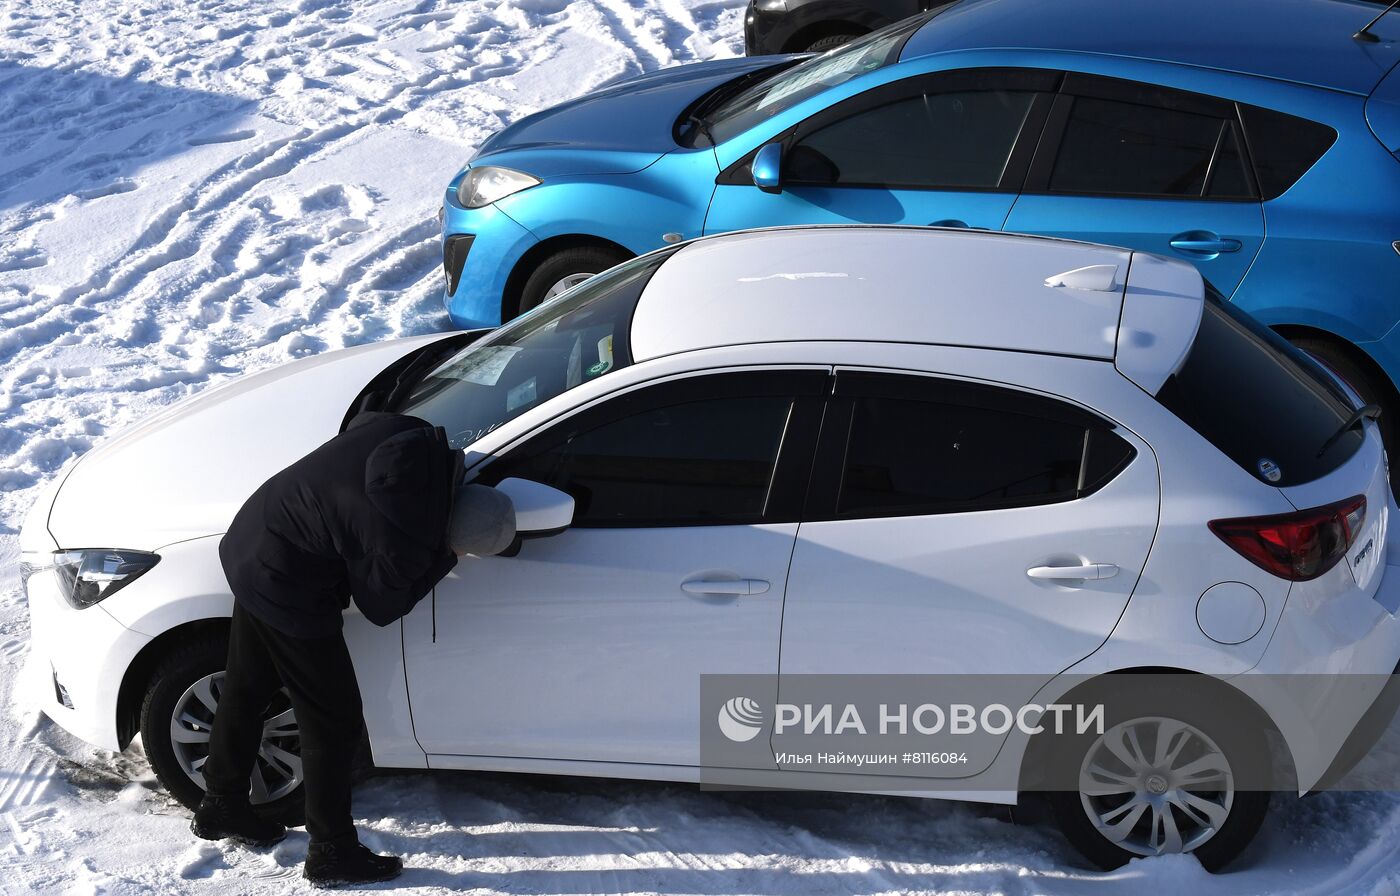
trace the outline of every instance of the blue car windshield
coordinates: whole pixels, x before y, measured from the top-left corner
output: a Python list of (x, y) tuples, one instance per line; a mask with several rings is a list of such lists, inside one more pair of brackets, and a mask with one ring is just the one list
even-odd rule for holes
[(505, 423), (559, 394), (631, 363), (629, 334), (633, 310), (651, 276), (673, 251), (649, 254), (592, 278), (454, 354), (421, 379), (396, 409), (444, 427), (453, 446), (463, 448)]
[(728, 99), (704, 115), (714, 143), (721, 143), (781, 113), (808, 98), (868, 72), (882, 68), (897, 61), (905, 42), (936, 13), (941, 9), (905, 20), (857, 39), (793, 67), (787, 68)]

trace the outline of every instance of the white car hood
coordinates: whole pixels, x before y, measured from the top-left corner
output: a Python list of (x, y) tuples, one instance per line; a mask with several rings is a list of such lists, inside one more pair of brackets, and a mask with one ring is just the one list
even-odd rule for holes
[(222, 533), (247, 497), (273, 474), (337, 434), (347, 410), (367, 382), (395, 360), (442, 335), (384, 342), (327, 353), (240, 378), (185, 400), (124, 431), (86, 454), (73, 468), (58, 491), (48, 517), (48, 528), (60, 548), (122, 548), (153, 550), (178, 541)]

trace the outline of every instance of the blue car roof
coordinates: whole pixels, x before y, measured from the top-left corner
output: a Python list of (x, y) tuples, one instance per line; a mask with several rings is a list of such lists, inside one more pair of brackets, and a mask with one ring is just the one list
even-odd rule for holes
[(1385, 7), (1369, 0), (986, 0), (962, 0), (931, 19), (907, 41), (900, 58), (906, 60), (947, 51), (989, 48), (1008, 48), (1095, 53), (1225, 70), (1367, 95), (1400, 58), (1400, 10), (1388, 14), (1371, 29), (1382, 41), (1373, 43), (1354, 40), (1351, 36)]

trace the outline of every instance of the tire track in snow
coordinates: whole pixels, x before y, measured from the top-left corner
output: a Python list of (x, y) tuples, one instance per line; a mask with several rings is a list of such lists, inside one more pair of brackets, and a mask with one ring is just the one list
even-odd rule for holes
[(51, 783), (56, 764), (52, 757), (29, 751), (19, 768), (6, 768), (0, 772), (0, 812), (11, 818), (13, 810), (34, 804), (43, 797)]

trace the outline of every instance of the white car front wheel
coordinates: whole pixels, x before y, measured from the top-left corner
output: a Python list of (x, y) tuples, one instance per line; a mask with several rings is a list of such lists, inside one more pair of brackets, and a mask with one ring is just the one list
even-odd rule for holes
[[(178, 647), (158, 665), (148, 684), (140, 718), (142, 741), (149, 762), (167, 792), (187, 807), (196, 808), (205, 792), (202, 770), (208, 757), (209, 741), (224, 675), (227, 640), (211, 636)], [(303, 810), (302, 769), (300, 754), (300, 731), (284, 689), (276, 694), (264, 713), (264, 732), (250, 782), (250, 802), (262, 812), (295, 824)]]

